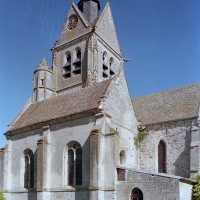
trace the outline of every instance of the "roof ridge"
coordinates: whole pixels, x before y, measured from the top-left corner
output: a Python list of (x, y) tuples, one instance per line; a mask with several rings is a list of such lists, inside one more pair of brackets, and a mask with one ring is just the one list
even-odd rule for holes
[(132, 98), (133, 101), (136, 100), (148, 97), (155, 96), (170, 92), (178, 90), (182, 90), (187, 88), (190, 87), (200, 84), (200, 82), (195, 82), (197, 83), (194, 83), (187, 85), (179, 87), (177, 87), (170, 89), (165, 90), (160, 92), (156, 92), (151, 94), (140, 96), (141, 97)]
[(134, 108), (135, 113), (139, 120), (143, 125), (160, 123), (162, 122), (182, 120), (196, 118), (198, 117), (199, 108), (200, 92), (200, 83), (195, 83), (189, 85), (178, 88), (176, 88), (159, 93), (154, 94), (142, 97), (136, 99), (132, 99), (132, 103)]
[[(36, 104), (44, 102), (49, 101), (52, 99), (66, 96), (71, 94), (75, 94), (83, 90), (85, 90), (92, 87), (103, 84), (103, 83), (107, 82), (111, 82), (113, 79), (114, 78), (106, 80), (96, 83), (92, 84), (94, 85), (89, 85), (85, 87), (74, 90), (69, 91), (66, 93), (59, 94), (56, 96), (54, 96), (50, 98), (37, 102), (32, 102), (33, 105)], [(109, 87), (109, 84), (108, 85)]]

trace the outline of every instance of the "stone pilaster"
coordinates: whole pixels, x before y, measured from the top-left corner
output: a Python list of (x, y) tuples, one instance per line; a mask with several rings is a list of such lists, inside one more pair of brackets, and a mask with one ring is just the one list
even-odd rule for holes
[(118, 134), (113, 132), (109, 132), (111, 133), (105, 135), (104, 137), (104, 141), (103, 156), (102, 160), (104, 167), (104, 178), (106, 178), (102, 180), (102, 185), (104, 189), (108, 191), (113, 190), (114, 190), (115, 186), (116, 172), (116, 152), (119, 152), (117, 151), (116, 151), (118, 139)]
[(191, 131), (191, 137), (190, 154), (190, 177), (192, 177), (199, 173), (200, 173), (200, 133), (199, 126), (198, 124), (193, 122), (192, 124)]
[(94, 200), (101, 199), (101, 200), (108, 199), (114, 199), (113, 195), (115, 190), (116, 168), (116, 154), (115, 156), (116, 148), (116, 143), (118, 135), (117, 133), (108, 133), (104, 135), (97, 130), (93, 130), (91, 133), (90, 138), (90, 200)]
[(99, 161), (99, 153), (100, 137), (101, 137), (98, 131), (99, 130), (93, 130), (90, 135), (90, 189), (94, 191), (95, 190), (97, 190), (99, 185), (98, 184), (98, 175), (99, 167), (98, 169)]
[(3, 191), (6, 192), (10, 191), (11, 189), (11, 159), (12, 161), (11, 157), (12, 147), (12, 143), (11, 139), (7, 137), (7, 144), (4, 150), (4, 154), (3, 167)]
[(48, 200), (50, 197), (49, 191), (50, 189), (50, 180), (51, 176), (50, 175), (51, 165), (50, 146), (50, 131), (49, 126), (45, 126), (44, 128), (43, 126), (44, 133), (43, 131), (43, 136), (39, 141), (38, 139), (37, 148), (37, 199), (40, 200)]
[(4, 159), (4, 149), (0, 149), (0, 191), (4, 190), (3, 189), (3, 173), (4, 163), (3, 165), (4, 161), (3, 163)]

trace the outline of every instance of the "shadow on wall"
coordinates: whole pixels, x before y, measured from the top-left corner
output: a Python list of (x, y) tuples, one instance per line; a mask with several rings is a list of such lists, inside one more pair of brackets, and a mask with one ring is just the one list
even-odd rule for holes
[(37, 200), (37, 193), (36, 192), (32, 190), (33, 191), (29, 190), (31, 191), (28, 191), (28, 200)]
[(174, 163), (175, 169), (175, 175), (184, 177), (189, 178), (190, 176), (190, 152), (191, 136), (191, 127), (186, 133), (184, 140), (185, 138), (185, 148), (180, 155), (176, 160)]
[(89, 191), (83, 191), (85, 192), (81, 191), (77, 191), (76, 193), (75, 191), (75, 200), (81, 200), (79, 199), (84, 200), (88, 200), (90, 198)]

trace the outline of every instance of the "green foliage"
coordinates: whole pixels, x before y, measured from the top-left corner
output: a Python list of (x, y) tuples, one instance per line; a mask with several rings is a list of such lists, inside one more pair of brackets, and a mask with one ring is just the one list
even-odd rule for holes
[(193, 179), (196, 183), (193, 188), (193, 200), (199, 200), (200, 198), (200, 175), (198, 175), (192, 178), (192, 181)]
[(0, 200), (5, 200), (4, 196), (2, 192), (0, 192)]
[(145, 133), (143, 128), (142, 127), (138, 127), (138, 133), (136, 137), (134, 139), (134, 143), (137, 149), (140, 147), (140, 143), (145, 139), (146, 135), (146, 133)]

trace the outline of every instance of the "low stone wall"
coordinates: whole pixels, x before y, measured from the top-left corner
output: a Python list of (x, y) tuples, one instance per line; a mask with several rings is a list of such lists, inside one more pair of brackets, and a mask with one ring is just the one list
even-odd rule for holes
[[(143, 199), (146, 200), (191, 200), (192, 190), (192, 183), (190, 184), (185, 183), (181, 182), (181, 177), (173, 176), (175, 177), (159, 174), (155, 174), (139, 172), (134, 171), (126, 170), (125, 181), (118, 181), (118, 182), (116, 186), (116, 199), (119, 200), (130, 200), (132, 191), (135, 187), (141, 190), (143, 194)], [(180, 194), (184, 194), (184, 190), (183, 192), (182, 189), (187, 189), (186, 194), (187, 192), (187, 196), (186, 196)], [(182, 186), (185, 185), (185, 187)]]

